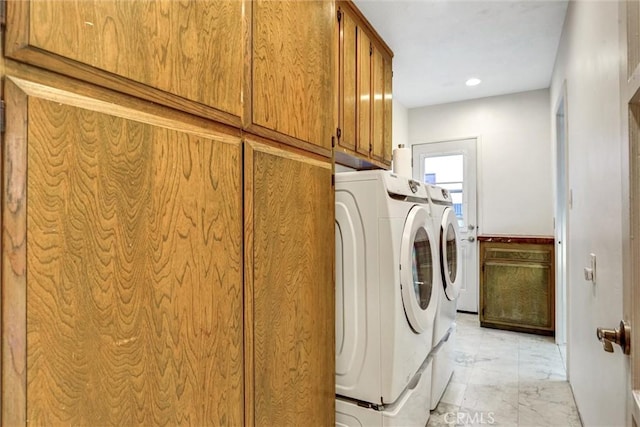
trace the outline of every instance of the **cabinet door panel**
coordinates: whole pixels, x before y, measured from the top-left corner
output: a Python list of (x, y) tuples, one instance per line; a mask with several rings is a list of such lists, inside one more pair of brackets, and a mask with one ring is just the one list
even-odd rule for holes
[[(332, 136), (336, 126), (335, 105), (335, 25), (334, 3), (330, 1), (282, 1), (256, 0), (253, 4), (252, 87), (252, 123), (275, 133), (267, 132), (266, 136), (282, 140), (280, 136), (292, 138), (312, 145), (301, 145), (305, 148), (319, 147), (321, 154), (330, 155)], [(259, 128), (254, 130), (263, 134)], [(284, 142), (291, 141), (285, 137)]]
[(371, 149), (371, 97), (372, 93), (371, 86), (371, 44), (369, 36), (364, 32), (359, 32), (359, 50), (358, 54), (359, 60), (359, 93), (360, 95), (358, 116), (359, 114), (359, 137), (357, 151), (364, 154), (370, 154)]
[(372, 157), (377, 160), (383, 160), (384, 154), (384, 90), (385, 86), (384, 73), (384, 66), (383, 57), (380, 51), (374, 47), (372, 59), (372, 88), (373, 92), (372, 101)]
[(495, 242), (483, 240), (480, 243), (481, 261), (480, 294), (480, 321), (483, 326), (531, 332), (549, 335), (553, 334), (555, 319), (554, 307), (555, 301), (553, 239), (548, 239), (551, 243), (527, 243), (525, 238), (514, 237), (502, 238), (508, 242)]
[[(109, 102), (10, 77), (5, 86), (8, 108), (20, 110), (27, 121), (8, 121), (4, 157), (5, 183), (4, 216), (11, 219), (4, 229), (3, 244), (3, 288), (12, 289), (21, 286), (26, 290), (3, 299), (3, 373), (18, 380), (3, 384), (3, 422), (11, 425), (27, 421), (36, 425), (174, 425), (188, 421), (196, 425), (243, 425), (242, 222), (241, 148), (239, 139), (194, 129), (169, 116), (156, 116), (148, 104), (144, 112)], [(11, 356), (23, 353), (27, 367), (17, 372)], [(21, 395), (21, 402), (7, 406), (7, 402)], [(26, 325), (26, 330), (15, 332), (19, 325)], [(171, 123), (170, 129), (156, 123)]]
[(330, 164), (255, 143), (248, 143), (245, 154), (246, 222), (248, 263), (245, 285), (247, 324), (253, 325), (253, 331), (247, 333), (246, 349), (253, 367), (247, 375), (253, 384), (246, 387), (253, 401), (255, 424), (261, 426), (334, 425), (335, 362), (334, 254), (334, 200)]
[(343, 147), (356, 151), (356, 140), (357, 136), (356, 131), (358, 125), (357, 116), (358, 95), (357, 88), (357, 46), (359, 29), (350, 14), (343, 10), (340, 24), (341, 38), (340, 43), (341, 77), (340, 116), (340, 121), (341, 135), (339, 139), (339, 144)]
[(390, 165), (392, 158), (392, 103), (392, 60), (389, 58), (384, 58), (384, 129), (383, 160)]
[[(196, 0), (179, 1), (76, 0), (54, 1), (35, 0), (8, 2), (7, 54), (11, 57), (141, 97), (185, 109), (239, 125), (242, 111), (241, 99), (243, 72), (243, 2), (236, 0), (217, 0), (213, 3)], [(211, 107), (227, 115), (216, 117), (214, 112), (201, 106)], [(179, 98), (202, 104), (191, 106)], [(160, 90), (175, 97), (163, 96)], [(136, 86), (130, 82), (142, 83)]]

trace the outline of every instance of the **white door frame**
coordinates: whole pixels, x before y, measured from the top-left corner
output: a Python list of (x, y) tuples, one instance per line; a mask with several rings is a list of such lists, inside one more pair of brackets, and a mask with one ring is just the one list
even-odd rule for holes
[(566, 267), (569, 249), (567, 243), (569, 224), (570, 195), (568, 153), (568, 126), (567, 103), (566, 83), (565, 81), (555, 104), (554, 115), (554, 161), (555, 185), (554, 191), (555, 209), (554, 229), (555, 239), (555, 266), (556, 270), (555, 277), (556, 290), (555, 295), (555, 336), (557, 344), (567, 344), (568, 334), (568, 286), (569, 272)]
[[(476, 238), (479, 233), (479, 212), (477, 198), (479, 177), (478, 158), (480, 137), (470, 137), (457, 139), (434, 141), (426, 143), (413, 143), (412, 148), (413, 177), (422, 183), (423, 179), (420, 175), (425, 155), (416, 154), (416, 149), (429, 145), (433, 147), (446, 144), (446, 148), (441, 148), (442, 155), (465, 154), (464, 174), (465, 178), (473, 175), (474, 185), (473, 191), (465, 191), (463, 203), (464, 216), (468, 219), (470, 209), (475, 214), (471, 220), (476, 222), (467, 224), (473, 225), (473, 229), (460, 229), (460, 241), (468, 239), (467, 248), (472, 247), (471, 259), (464, 263), (464, 269), (462, 273), (462, 279), (473, 285), (474, 297), (469, 307), (460, 306), (461, 299), (458, 299), (458, 310), (478, 313), (479, 294), (478, 246)], [(475, 158), (473, 162), (468, 161), (470, 145), (474, 148), (471, 157)], [(469, 171), (472, 167), (475, 171), (474, 175)], [(465, 280), (469, 277), (473, 277), (471, 281)], [(463, 251), (462, 258), (467, 259)], [(462, 250), (465, 245), (460, 245)]]

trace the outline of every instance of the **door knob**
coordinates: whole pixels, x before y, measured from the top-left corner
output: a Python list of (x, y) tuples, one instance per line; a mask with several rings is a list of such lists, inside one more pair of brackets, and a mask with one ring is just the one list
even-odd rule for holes
[(464, 238), (460, 240), (466, 241), (473, 242), (475, 241), (475, 237), (471, 236), (468, 238)]
[(614, 352), (612, 343), (618, 344), (623, 350), (624, 354), (630, 354), (631, 335), (630, 326), (622, 320), (618, 329), (606, 329), (599, 327), (596, 329), (597, 338), (602, 342), (604, 351), (609, 352)]

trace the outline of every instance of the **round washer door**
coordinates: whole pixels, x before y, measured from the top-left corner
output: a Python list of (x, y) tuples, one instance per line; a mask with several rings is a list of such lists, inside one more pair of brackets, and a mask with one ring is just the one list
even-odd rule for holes
[(454, 210), (448, 207), (444, 210), (441, 225), (440, 242), (441, 270), (445, 295), (449, 300), (453, 300), (457, 298), (460, 292), (461, 282), (461, 267), (460, 250), (459, 233), (457, 220)]
[(414, 206), (410, 211), (405, 222), (400, 251), (400, 280), (402, 290), (401, 294), (405, 312), (411, 327), (416, 333), (421, 333), (431, 328), (435, 314), (437, 302), (436, 293), (437, 289), (434, 288), (434, 278), (437, 273), (438, 261), (436, 255), (437, 243), (434, 239), (431, 230), (427, 225), (430, 220), (427, 210), (419, 206)]

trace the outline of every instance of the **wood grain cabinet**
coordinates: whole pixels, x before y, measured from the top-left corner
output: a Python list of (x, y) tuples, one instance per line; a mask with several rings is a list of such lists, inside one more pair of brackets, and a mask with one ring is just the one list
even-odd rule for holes
[(177, 425), (187, 420), (196, 425), (243, 425), (243, 362), (242, 149), (240, 137), (208, 122), (42, 72), (9, 70), (5, 83), (7, 124), (3, 147), (2, 366), (2, 425), (97, 425)]
[(331, 425), (335, 424), (334, 203), (332, 141), (337, 121), (335, 2), (331, 1), (222, 0), (218, 1), (40, 0), (7, 2), (5, 54), (1, 61), (6, 118), (2, 160), (2, 377), (0, 413), (2, 425), (218, 425), (222, 426)]
[(276, 148), (250, 140), (245, 145), (245, 252), (247, 259), (245, 287), (245, 309), (247, 329), (245, 336), (247, 364), (247, 393), (249, 401), (247, 419), (260, 426), (335, 425), (335, 377), (334, 228), (334, 201), (331, 163)]
[(338, 9), (339, 47), (338, 52), (339, 98), (338, 125), (339, 129), (338, 146), (336, 152), (336, 161), (352, 167), (389, 167), (391, 163), (392, 113), (392, 61), (393, 53), (352, 3), (348, 1), (338, 1)]
[(335, 3), (327, 0), (286, 1), (256, 0), (251, 3), (253, 8), (251, 55), (251, 115), (248, 129), (253, 133), (331, 157), (332, 141), (336, 129), (335, 104)]
[(281, 142), (330, 157), (335, 129), (335, 6), (333, 1), (315, 0), (302, 2), (259, 0), (172, 1), (86, 0), (48, 1), (7, 1), (8, 17), (6, 55), (11, 58), (211, 119)]
[(545, 237), (499, 236), (479, 236), (480, 248), (480, 321), (483, 326), (549, 335), (554, 335), (555, 304), (554, 239)]
[(244, 55), (244, 41), (243, 0), (192, 1), (167, 1), (87, 0), (43, 1), (7, 1), (7, 16), (6, 55), (11, 58), (160, 103), (239, 127), (243, 111), (242, 102)]

